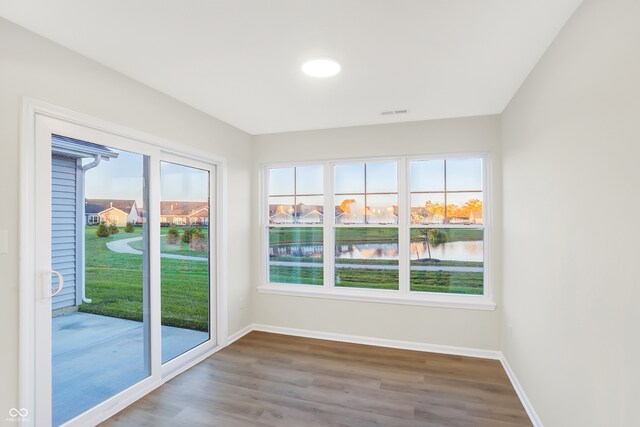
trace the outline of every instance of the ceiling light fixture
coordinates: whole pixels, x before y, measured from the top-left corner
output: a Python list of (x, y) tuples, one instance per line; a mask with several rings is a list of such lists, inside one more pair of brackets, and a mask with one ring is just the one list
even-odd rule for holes
[(341, 71), (341, 67), (339, 63), (333, 59), (329, 58), (317, 58), (305, 62), (302, 66), (302, 71), (307, 75), (312, 77), (321, 78), (325, 78), (333, 76), (337, 74)]

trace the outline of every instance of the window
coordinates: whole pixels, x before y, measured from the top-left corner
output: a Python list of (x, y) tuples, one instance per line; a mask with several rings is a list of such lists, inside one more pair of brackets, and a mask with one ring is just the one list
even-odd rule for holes
[(324, 203), (323, 189), (324, 171), (323, 165), (308, 165), (304, 166), (268, 169), (268, 219), (267, 233), (269, 245), (268, 256), (268, 280), (273, 283), (282, 283), (312, 285), (323, 285), (324, 281), (323, 261), (324, 247), (323, 225)]
[(418, 160), (410, 162), (410, 221), (411, 225), (410, 244), (410, 291), (427, 292), (480, 295), (484, 294), (484, 251), (482, 159), (476, 158), (462, 159)]
[(334, 165), (335, 211), (335, 287), (345, 287), (383, 289), (399, 290), (398, 239), (398, 179), (397, 162), (392, 162), (370, 162), (339, 164)]
[(352, 299), (389, 300), (412, 304), (428, 304), (493, 309), (488, 279), (486, 246), (490, 236), (487, 220), (485, 177), (487, 172), (487, 157), (475, 155), (431, 158), (372, 159), (368, 160), (265, 168), (266, 281), (259, 291), (283, 293), (289, 292)]

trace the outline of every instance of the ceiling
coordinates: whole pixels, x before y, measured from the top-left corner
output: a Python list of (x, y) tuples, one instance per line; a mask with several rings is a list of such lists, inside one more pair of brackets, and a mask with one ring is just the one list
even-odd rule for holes
[[(173, 0), (0, 0), (0, 15), (5, 18), (252, 134), (492, 114), (502, 111), (581, 0), (227, 0), (221, 1)], [(315, 79), (300, 72), (304, 60), (318, 56), (335, 58), (343, 65), (341, 74), (327, 79)], [(407, 109), (408, 114), (382, 115), (382, 111)]]

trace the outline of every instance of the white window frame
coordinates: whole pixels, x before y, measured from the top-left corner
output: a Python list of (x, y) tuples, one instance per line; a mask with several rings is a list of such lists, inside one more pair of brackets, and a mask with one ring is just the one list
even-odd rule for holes
[[(261, 178), (260, 193), (261, 259), (261, 281), (257, 289), (259, 293), (332, 299), (361, 301), (480, 310), (494, 310), (496, 305), (493, 299), (492, 239), (491, 156), (485, 152), (471, 152), (466, 153), (357, 158), (277, 163), (267, 163), (260, 165)], [(483, 295), (447, 294), (443, 293), (410, 291), (410, 228), (435, 228), (482, 228), (484, 232), (484, 264)], [(449, 160), (463, 158), (482, 158), (483, 186), (482, 190), (483, 212), (483, 224), (462, 225), (454, 224), (432, 224), (412, 227), (409, 214), (410, 204), (410, 162), (418, 160)], [(334, 165), (339, 164), (366, 162), (372, 162), (397, 161), (398, 181), (398, 224), (336, 224), (334, 212)], [(335, 287), (335, 227), (398, 228), (399, 262), (399, 290), (393, 290), (341, 287)], [(322, 224), (269, 224), (269, 169), (318, 165), (324, 165), (324, 211)], [(317, 285), (274, 283), (269, 282), (269, 240), (268, 231), (270, 227), (323, 227), (324, 285)]]

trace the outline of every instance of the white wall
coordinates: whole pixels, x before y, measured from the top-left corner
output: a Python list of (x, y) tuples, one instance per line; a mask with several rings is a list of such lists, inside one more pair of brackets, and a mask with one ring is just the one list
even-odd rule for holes
[(0, 229), (9, 231), (9, 254), (0, 256), (0, 420), (4, 420), (8, 408), (17, 406), (18, 338), (18, 194), (19, 188), (18, 165), (20, 112), (23, 96), (28, 96), (201, 149), (226, 157), (229, 165), (229, 210), (234, 215), (229, 215), (229, 332), (233, 333), (251, 322), (250, 303), (250, 279), (244, 256), (250, 243), (249, 213), (243, 208), (251, 204), (250, 188), (251, 172), (251, 140), (247, 134), (191, 108), (173, 99), (4, 20), (0, 19), (0, 181)]
[(640, 211), (640, 35), (640, 2), (636, 0), (586, 0), (570, 20), (512, 101), (503, 115), (504, 250), (504, 352), (545, 426), (595, 426), (640, 425), (640, 309), (640, 232), (635, 213)]
[[(500, 348), (501, 290), (500, 244), (495, 244), (492, 258), (496, 266), (494, 285), (498, 306), (497, 311), (482, 311), (388, 304), (261, 294), (254, 294), (254, 321), (260, 324), (389, 339), (496, 350)], [(260, 163), (393, 155), (410, 155), (463, 152), (491, 152), (494, 163), (494, 205), (496, 212), (493, 242), (500, 243), (500, 181), (499, 116), (480, 117), (430, 121), (263, 135), (254, 137), (255, 169)], [(254, 253), (254, 286), (259, 284), (260, 247), (256, 243)], [(252, 240), (259, 243), (261, 230), (255, 226)], [(254, 180), (254, 191), (258, 194), (258, 176)]]

